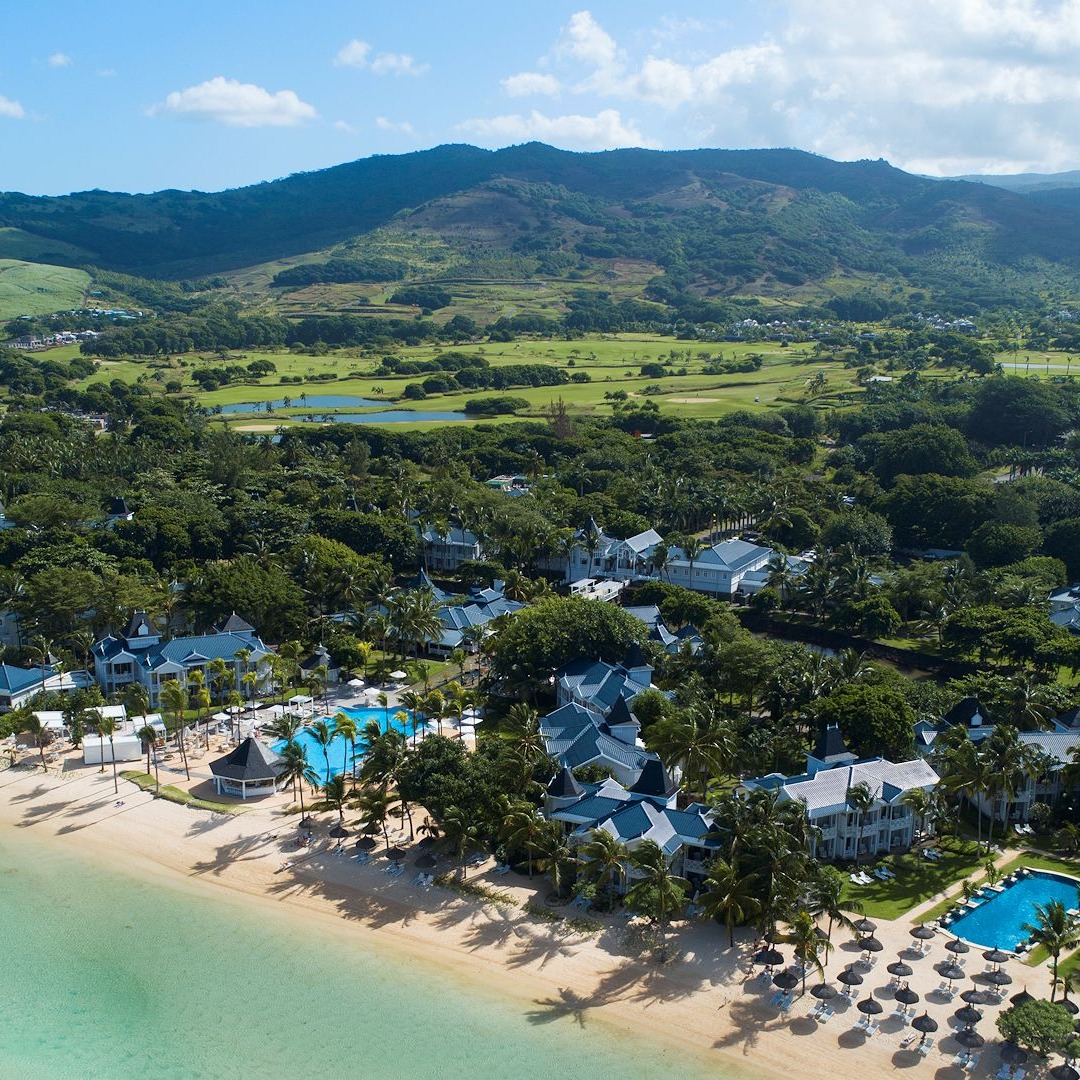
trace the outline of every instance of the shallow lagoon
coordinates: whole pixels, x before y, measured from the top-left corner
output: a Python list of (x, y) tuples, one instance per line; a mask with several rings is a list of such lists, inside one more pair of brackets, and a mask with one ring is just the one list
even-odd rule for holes
[(560, 1009), (507, 1002), (393, 951), (380, 952), (372, 934), (344, 940), (293, 910), (276, 911), (207, 885), (150, 880), (77, 857), (77, 837), (36, 841), (33, 828), (0, 835), (0, 933), (6, 985), (0, 999), (0, 1075), (7, 1080), (185, 1080), (237, 1074), (252, 1078), (356, 1076), (410, 1078), (590, 1076), (591, 1080), (701, 1076), (695, 1061), (642, 1044), (592, 1021), (583, 1029)]

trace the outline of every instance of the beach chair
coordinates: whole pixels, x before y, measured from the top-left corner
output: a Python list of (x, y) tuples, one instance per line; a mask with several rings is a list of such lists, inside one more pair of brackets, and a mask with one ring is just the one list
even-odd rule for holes
[(918, 1038), (918, 1034), (915, 1032), (910, 1032), (899, 1042), (899, 1048), (903, 1050), (909, 1048), (914, 1041)]
[(828, 1022), (834, 1014), (835, 1010), (831, 1005), (827, 1005), (820, 1013), (818, 1017), (818, 1022), (823, 1024)]
[(1013, 1067), (1007, 1063), (1001, 1065), (996, 1075), (997, 1080), (1010, 1080), (1013, 1074)]
[(770, 1006), (778, 1006), (783, 996), (783, 991), (776, 991), (769, 1000)]
[(867, 1037), (873, 1037), (879, 1030), (880, 1025), (878, 1021), (874, 1020), (867, 1025), (865, 1031)]
[(892, 1019), (901, 1021), (905, 1024), (907, 1023), (910, 1017), (907, 1006), (899, 1005), (891, 1015)]
[(863, 882), (860, 876), (852, 872), (849, 876), (850, 881), (854, 884), (860, 885), (864, 883)]
[(921, 1042), (917, 1050), (917, 1051), (920, 1056), (925, 1058), (933, 1047), (935, 1043), (935, 1038), (931, 1036), (927, 1036), (925, 1040)]
[(870, 1020), (868, 1016), (864, 1015), (860, 1015), (859, 1019), (854, 1023), (853, 1028), (860, 1031), (864, 1030), (868, 1027)]
[(1012, 1080), (1023, 1080), (1026, 1076), (1026, 1070), (1021, 1067), (1016, 1069), (1013, 1075)]

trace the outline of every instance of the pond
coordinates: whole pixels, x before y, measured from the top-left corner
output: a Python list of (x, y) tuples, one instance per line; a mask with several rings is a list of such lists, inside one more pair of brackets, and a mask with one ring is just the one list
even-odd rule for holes
[(289, 395), (289, 406), (285, 404), (285, 397), (267, 402), (244, 402), (225, 405), (220, 407), (221, 414), (226, 415), (265, 412), (268, 404), (272, 409), (295, 408), (319, 408), (323, 409), (385, 407), (386, 402), (357, 396), (339, 395), (308, 395), (303, 401), (297, 396)]

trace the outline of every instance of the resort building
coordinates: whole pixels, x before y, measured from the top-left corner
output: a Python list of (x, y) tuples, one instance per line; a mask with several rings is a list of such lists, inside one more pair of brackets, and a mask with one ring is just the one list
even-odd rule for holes
[(424, 565), (431, 570), (440, 571), (455, 571), (464, 561), (477, 561), (484, 559), (484, 550), (479, 538), (470, 530), (455, 525), (444, 529), (433, 527), (421, 528), (418, 524), (417, 531), (422, 546)]
[[(589, 841), (594, 830), (603, 830), (622, 842), (631, 853), (647, 839), (657, 843), (667, 856), (674, 872), (698, 887), (708, 873), (708, 865), (720, 844), (711, 836), (712, 818), (710, 808), (694, 803), (683, 809), (677, 809), (678, 789), (658, 759), (651, 758), (633, 785), (628, 786), (610, 778), (598, 784), (580, 784), (565, 765), (548, 786), (545, 810), (549, 819), (562, 823), (572, 848)], [(634, 881), (637, 873), (627, 861), (615, 890), (623, 894)]]
[(562, 572), (564, 581), (571, 585), (586, 578), (605, 578), (632, 581), (663, 579), (686, 588), (717, 596), (728, 596), (739, 592), (746, 575), (763, 570), (775, 552), (770, 548), (739, 539), (729, 539), (704, 548), (691, 560), (683, 548), (665, 543), (659, 533), (652, 529), (622, 540), (609, 536), (603, 532), (593, 519), (580, 533), (568, 558), (561, 561), (549, 561), (548, 567)]
[[(820, 738), (812, 754), (808, 754), (806, 772), (795, 777), (776, 773), (743, 782), (744, 789), (774, 791), (780, 802), (801, 801), (805, 804), (810, 823), (815, 828), (811, 854), (822, 860), (844, 861), (868, 858), (909, 849), (919, 825), (913, 812), (904, 802), (905, 793), (917, 788), (929, 792), (938, 784), (939, 776), (923, 758), (896, 764), (880, 757), (860, 760), (848, 750), (838, 729), (832, 725)], [(873, 805), (862, 813), (853, 806), (850, 797), (851, 789), (866, 784), (873, 796)]]
[(606, 715), (620, 698), (630, 702), (643, 691), (652, 687), (652, 667), (646, 664), (628, 667), (599, 661), (580, 659), (565, 665), (556, 672), (555, 679), (557, 704), (561, 706), (572, 703)]
[(540, 730), (548, 756), (564, 768), (573, 769), (589, 765), (596, 765), (607, 769), (624, 785), (633, 788), (650, 763), (660, 764), (658, 756), (640, 745), (640, 725), (622, 698), (618, 700), (607, 716), (574, 702), (567, 703), (540, 719)]
[(93, 678), (85, 671), (64, 672), (57, 667), (47, 665), (43, 668), (24, 668), (0, 663), (0, 712), (9, 711), (25, 704), (37, 694), (46, 691), (68, 692), (93, 686)]
[(212, 684), (208, 667), (213, 660), (222, 659), (230, 669), (235, 687), (242, 690), (242, 677), (249, 672), (255, 673), (257, 686), (264, 685), (269, 676), (272, 651), (259, 637), (254, 629), (234, 613), (223, 626), (208, 634), (173, 638), (164, 642), (145, 612), (134, 613), (125, 634), (105, 636), (93, 646), (96, 679), (107, 697), (120, 691), (127, 685), (137, 682), (146, 688), (152, 707), (159, 708), (161, 687), (170, 681), (177, 681), (186, 688), (192, 672), (203, 672), (205, 686)]

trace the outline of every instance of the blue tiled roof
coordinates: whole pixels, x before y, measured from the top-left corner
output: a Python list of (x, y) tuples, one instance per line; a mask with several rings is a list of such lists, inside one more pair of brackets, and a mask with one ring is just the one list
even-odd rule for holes
[[(11, 694), (17, 694), (36, 684), (41, 686), (43, 673), (41, 668), (31, 669), (25, 669), (4, 663), (0, 665), (0, 690), (7, 691)], [(43, 672), (46, 680), (55, 674), (55, 669), (47, 665)]]
[(625, 840), (640, 837), (651, 828), (653, 824), (646, 811), (640, 802), (634, 801), (620, 808), (610, 816), (610, 821), (621, 839)]
[(251, 652), (268, 653), (272, 651), (253, 633), (220, 633), (173, 638), (169, 641), (131, 649), (125, 638), (108, 637), (101, 639), (94, 647), (94, 654), (104, 659), (109, 659), (122, 652), (129, 652), (141, 666), (151, 671), (168, 662), (183, 665), (191, 663), (205, 663), (218, 658), (234, 664), (236, 653), (243, 649)]

